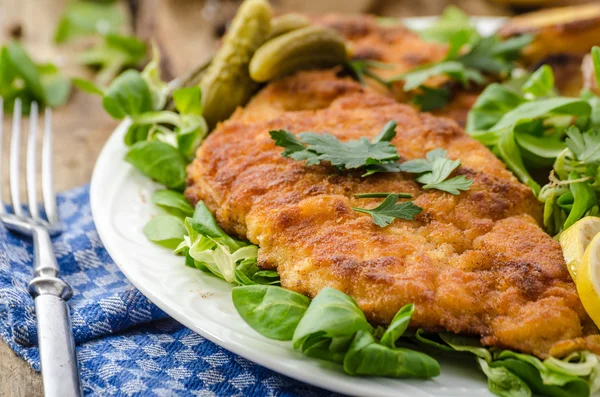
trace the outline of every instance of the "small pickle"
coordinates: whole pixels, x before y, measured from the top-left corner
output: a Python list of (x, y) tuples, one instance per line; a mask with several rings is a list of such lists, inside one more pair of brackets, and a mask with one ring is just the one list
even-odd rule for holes
[(345, 62), (347, 58), (347, 51), (342, 37), (334, 31), (324, 27), (310, 26), (286, 33), (267, 42), (256, 51), (250, 63), (250, 75), (253, 80), (259, 82), (265, 82), (294, 72), (298, 70), (330, 67)]
[(289, 13), (273, 18), (271, 22), (271, 31), (269, 35), (267, 40), (280, 36), (291, 31), (310, 26), (310, 21), (306, 15), (295, 13)]
[(211, 64), (202, 77), (200, 84), (203, 96), (204, 117), (211, 128), (231, 115), (236, 108), (245, 104), (259, 86), (250, 78), (248, 68), (251, 59), (256, 51), (265, 41), (270, 31), (272, 11), (267, 0), (245, 0), (239, 8), (223, 41)]

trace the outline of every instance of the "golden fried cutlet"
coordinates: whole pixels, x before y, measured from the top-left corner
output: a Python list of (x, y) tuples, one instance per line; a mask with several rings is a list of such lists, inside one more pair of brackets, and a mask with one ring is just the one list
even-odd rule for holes
[[(410, 326), (436, 332), (442, 330), (479, 336), (485, 345), (499, 346), (545, 357), (558, 342), (562, 351), (597, 347), (592, 337), (570, 340), (598, 333), (582, 306), (564, 262), (559, 244), (540, 228), (541, 207), (529, 189), (518, 181), (488, 149), (470, 137), (453, 121), (418, 112), (412, 108), (366, 89), (350, 79), (336, 79), (333, 71), (314, 71), (301, 73), (267, 85), (246, 107), (218, 126), (202, 145), (188, 171), (189, 178), (186, 196), (193, 202), (204, 200), (225, 230), (260, 246), (258, 260), (261, 267), (278, 269), (283, 287), (314, 297), (323, 287), (334, 287), (353, 297), (373, 323), (387, 324), (404, 304), (415, 303), (415, 312)], [(295, 133), (303, 131), (328, 132), (345, 141), (362, 137), (372, 138), (390, 119), (397, 122), (397, 135), (393, 142), (403, 160), (423, 158), (429, 149), (446, 148), (450, 157), (463, 161), (455, 173), (475, 180), (471, 189), (456, 196), (436, 190), (422, 190), (408, 173), (377, 174), (362, 179), (360, 171), (338, 171), (329, 164), (310, 166), (281, 156), (282, 149), (274, 145), (268, 130), (285, 128)], [(353, 211), (352, 207), (374, 208), (382, 199), (354, 199), (353, 194), (366, 192), (409, 192), (423, 211), (414, 221), (398, 220), (383, 229), (375, 225), (370, 216)]]

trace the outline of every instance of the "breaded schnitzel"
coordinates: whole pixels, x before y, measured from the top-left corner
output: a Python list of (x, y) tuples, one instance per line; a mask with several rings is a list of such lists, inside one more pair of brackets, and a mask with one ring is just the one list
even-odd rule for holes
[[(314, 297), (323, 287), (334, 287), (353, 297), (371, 322), (387, 325), (396, 312), (407, 303), (416, 304), (411, 326), (435, 332), (446, 331), (480, 336), (482, 344), (507, 348), (545, 357), (558, 346), (567, 351), (574, 338), (594, 336), (577, 340), (577, 348), (596, 350), (595, 337), (598, 331), (583, 309), (563, 259), (560, 245), (540, 228), (541, 206), (528, 187), (520, 183), (488, 149), (470, 137), (453, 121), (417, 111), (371, 91), (348, 79), (337, 79), (333, 71), (301, 72), (268, 85), (243, 109), (238, 109), (231, 119), (219, 125), (199, 149), (196, 160), (189, 166), (187, 196), (190, 201), (204, 200), (225, 230), (260, 246), (258, 260), (261, 267), (278, 269), (283, 287)], [(328, 132), (345, 141), (362, 137), (372, 138), (390, 119), (397, 122), (397, 136), (392, 141), (403, 161), (423, 157), (430, 149), (445, 148), (452, 159), (460, 159), (463, 165), (455, 172), (474, 180), (470, 189), (456, 196), (436, 190), (422, 190), (408, 173), (390, 173), (360, 178), (362, 171), (339, 171), (327, 164), (312, 166), (283, 157), (268, 134), (269, 130), (287, 129), (294, 133), (305, 131)], [(353, 194), (367, 192), (409, 192), (423, 211), (414, 221), (396, 219), (389, 227), (377, 227), (368, 215), (353, 211), (352, 207), (373, 208), (383, 199), (354, 199)]]

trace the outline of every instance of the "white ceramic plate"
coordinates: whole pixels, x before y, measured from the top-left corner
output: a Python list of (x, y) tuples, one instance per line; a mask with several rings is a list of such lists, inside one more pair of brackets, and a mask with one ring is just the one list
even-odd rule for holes
[[(174, 256), (170, 251), (148, 242), (141, 231), (146, 221), (162, 211), (149, 203), (150, 195), (160, 187), (144, 177), (123, 160), (127, 150), (122, 140), (127, 128), (127, 123), (122, 123), (115, 131), (104, 147), (94, 170), (90, 192), (93, 217), (99, 234), (110, 255), (130, 281), (161, 309), (186, 326), (215, 343), (247, 359), (293, 378), (330, 390), (350, 395), (369, 396), (428, 397), (432, 396), (457, 397), (477, 397), (494, 396), (488, 391), (486, 379), (476, 366), (474, 359), (462, 361), (440, 359), (441, 375), (433, 380), (401, 380), (382, 378), (349, 377), (333, 365), (305, 357), (292, 349), (290, 342), (280, 342), (269, 340), (259, 335), (246, 324), (237, 313), (231, 300), (231, 285), (185, 266), (183, 258)], [(502, 20), (498, 18), (477, 18), (476, 22), (483, 34), (493, 32)], [(432, 18), (415, 18), (405, 21), (411, 27), (421, 27), (431, 22)]]

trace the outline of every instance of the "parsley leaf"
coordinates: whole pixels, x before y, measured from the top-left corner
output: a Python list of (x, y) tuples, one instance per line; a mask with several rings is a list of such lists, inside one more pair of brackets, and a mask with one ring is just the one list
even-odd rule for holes
[(346, 63), (345, 65), (350, 71), (354, 78), (362, 85), (366, 85), (366, 76), (389, 88), (390, 87), (390, 83), (373, 72), (372, 69), (387, 69), (392, 68), (395, 66), (388, 64), (371, 60), (353, 60)]
[(431, 77), (442, 75), (446, 75), (453, 79), (466, 85), (470, 81), (483, 82), (483, 77), (476, 71), (468, 71), (462, 63), (450, 60), (413, 70), (390, 79), (390, 81), (404, 80), (404, 90), (409, 91), (424, 85)]
[(505, 74), (511, 71), (514, 67), (514, 62), (518, 59), (522, 48), (531, 42), (532, 36), (528, 35), (524, 35), (503, 41), (496, 35), (483, 38), (476, 43), (469, 52), (455, 58), (466, 67), (493, 74)]
[(460, 164), (460, 160), (451, 160), (447, 158), (447, 151), (443, 149), (435, 149), (428, 152), (425, 159), (418, 159), (406, 161), (399, 166), (400, 170), (406, 172), (420, 174), (415, 180), (424, 185), (422, 189), (435, 189), (447, 192), (457, 196), (460, 190), (465, 191), (469, 189), (473, 181), (463, 176), (458, 176), (448, 179), (451, 174)]
[(309, 151), (307, 148), (295, 135), (288, 131), (282, 129), (278, 130), (273, 130), (268, 133), (274, 141), (275, 145), (282, 147), (285, 149), (282, 153), (283, 157), (291, 158), (298, 161), (307, 160), (307, 166), (318, 164), (320, 161), (317, 154)]
[(371, 215), (375, 224), (381, 227), (385, 227), (392, 223), (395, 219), (414, 220), (415, 216), (421, 213), (423, 209), (415, 204), (411, 201), (405, 202), (398, 204), (399, 196), (395, 194), (389, 194), (386, 198), (380, 205), (372, 209), (368, 209), (353, 207), (353, 210), (359, 212)]
[(463, 29), (458, 29), (451, 36), (449, 40), (449, 48), (445, 58), (440, 62), (422, 66), (403, 74), (390, 78), (387, 82), (404, 81), (404, 90), (408, 91), (424, 86), (433, 76), (447, 76), (451, 79), (457, 81), (466, 86), (471, 82), (483, 85), (487, 80), (483, 74), (504, 75), (508, 73), (513, 69), (520, 54), (520, 50), (531, 41), (531, 36), (525, 35), (503, 41), (497, 36), (492, 36), (483, 38), (478, 35), (474, 35)]
[(281, 155), (299, 161), (306, 160), (308, 166), (320, 163), (322, 161), (327, 161), (340, 170), (367, 167), (368, 174), (383, 171), (379, 169), (370, 169), (370, 167), (390, 164), (399, 158), (396, 148), (390, 142), (396, 135), (395, 129), (396, 121), (391, 121), (386, 124), (378, 135), (371, 141), (363, 137), (358, 140), (343, 142), (336, 137), (328, 133), (318, 134), (314, 132), (299, 132), (298, 137), (286, 130), (275, 130), (269, 132), (276, 145), (285, 148)]
[(547, 65), (543, 65), (534, 72), (525, 82), (521, 88), (524, 94), (529, 94), (530, 96), (535, 98), (540, 97), (551, 96), (555, 94), (554, 89), (554, 75), (551, 67)]
[(424, 85), (418, 88), (421, 92), (415, 95), (412, 100), (415, 105), (418, 106), (421, 111), (429, 111), (442, 108), (447, 105), (450, 101), (451, 97), (451, 91), (449, 86), (443, 86), (439, 88), (431, 88)]
[(395, 160), (399, 158), (395, 147), (388, 142), (385, 141), (374, 143), (363, 137), (358, 140), (354, 140), (346, 142), (342, 142), (336, 137), (328, 133), (320, 134), (312, 132), (304, 132), (299, 135), (304, 143), (308, 145), (308, 150), (317, 153), (320, 161), (328, 161), (333, 165), (339, 169), (349, 169), (358, 168), (367, 165), (380, 163), (386, 161)]
[(592, 129), (582, 134), (577, 127), (571, 126), (567, 131), (566, 145), (575, 155), (578, 160), (588, 164), (600, 162), (600, 130), (596, 129)]

